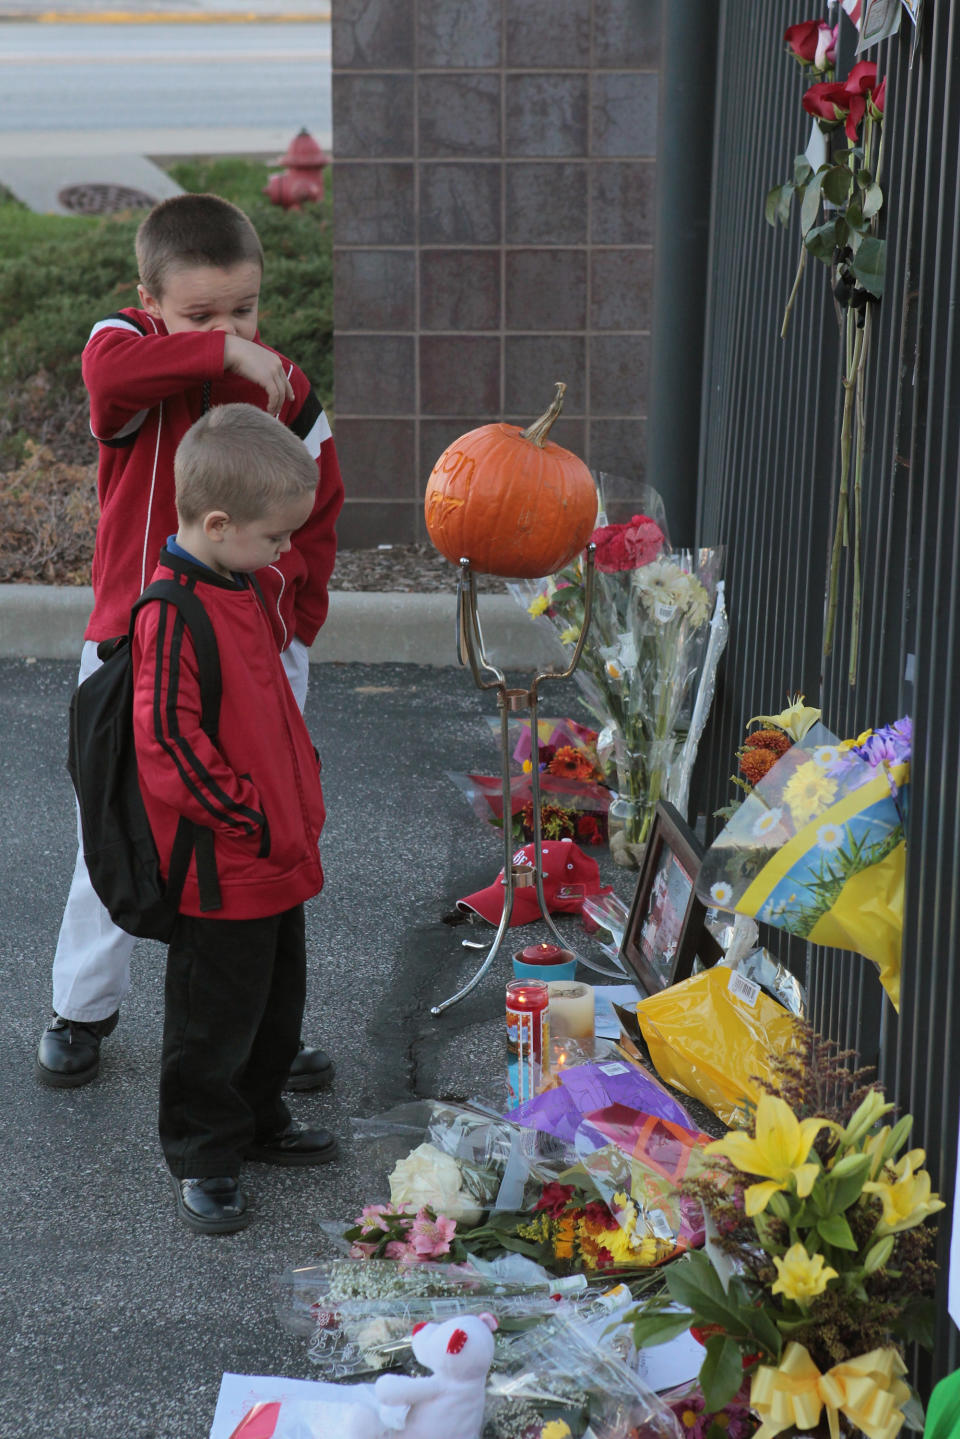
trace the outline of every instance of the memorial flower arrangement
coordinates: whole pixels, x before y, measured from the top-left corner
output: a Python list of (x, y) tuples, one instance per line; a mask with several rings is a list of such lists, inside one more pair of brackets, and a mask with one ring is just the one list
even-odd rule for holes
[[(612, 796), (596, 754), (597, 732), (570, 719), (539, 722), (536, 765), (541, 796), (540, 817), (542, 837), (547, 840), (573, 839), (580, 845), (602, 845), (607, 839), (607, 814)], [(518, 771), (511, 780), (511, 826), (513, 838), (519, 844), (526, 844), (534, 838), (534, 815), (531, 777), (534, 761), (528, 722), (520, 727), (520, 737), (511, 755)], [(463, 793), (479, 818), (499, 828), (503, 823), (503, 781), (500, 775), (450, 773), (449, 777)]]
[[(760, 715), (752, 717), (747, 721), (747, 733), (736, 753), (738, 773), (731, 776), (731, 782), (746, 794), (751, 793), (757, 784), (786, 753), (821, 718), (821, 710), (804, 705), (804, 695), (799, 694), (790, 699), (787, 707), (777, 715)], [(714, 812), (716, 816), (729, 820), (740, 806), (741, 800), (736, 801)], [(757, 723), (761, 728), (751, 731), (748, 727)]]
[[(590, 714), (602, 725), (597, 752), (618, 792), (607, 818), (612, 848), (618, 863), (638, 865), (658, 799), (676, 797), (677, 786), (686, 787), (698, 733), (689, 747), (684, 745), (692, 731), (692, 711), (707, 652), (719, 580), (719, 551), (670, 552), (662, 528), (646, 515), (636, 514), (627, 523), (602, 525), (593, 532), (596, 571), (591, 625), (575, 676)], [(584, 620), (585, 594), (582, 562), (579, 558), (563, 570), (542, 580), (513, 583), (508, 588), (533, 618), (542, 619), (570, 652), (575, 647)]]
[(697, 877), (697, 892), (706, 903), (750, 916), (815, 943), (855, 951), (877, 963), (880, 980), (895, 1007), (899, 1005), (900, 960), (912, 727), (908, 716), (891, 724), (842, 741), (818, 723), (774, 762), (737, 809), (706, 854)]
[(719, 1169), (685, 1182), (708, 1216), (713, 1237), (704, 1251), (688, 1254), (665, 1270), (666, 1295), (651, 1299), (632, 1313), (636, 1344), (660, 1343), (693, 1324), (706, 1345), (699, 1383), (707, 1413), (722, 1414), (748, 1381), (750, 1405), (763, 1438), (815, 1427), (825, 1410), (832, 1436), (862, 1430), (874, 1439), (894, 1439), (912, 1395), (904, 1379), (904, 1344), (930, 1341), (935, 1277), (933, 1216), (944, 1206), (932, 1189), (922, 1149), (906, 1149), (913, 1120), (908, 1114), (895, 1121), (881, 1090), (845, 1066), (849, 1058), (805, 1028), (796, 1050), (772, 1061), (775, 1077), (760, 1099), (748, 1131), (734, 1131), (706, 1147)]
[(850, 684), (856, 680), (861, 601), (860, 523), (866, 431), (865, 377), (869, 350), (872, 306), (883, 296), (886, 242), (876, 234), (884, 196), (879, 183), (886, 84), (878, 75), (874, 61), (857, 61), (844, 81), (833, 78), (836, 36), (823, 21), (809, 21), (789, 27), (784, 38), (788, 49), (806, 73), (824, 74), (803, 93), (802, 107), (815, 123), (806, 151), (794, 159), (792, 179), (774, 186), (766, 196), (765, 217), (772, 226), (788, 224), (794, 197), (799, 201), (801, 240), (800, 260), (783, 319), (780, 337), (784, 337), (809, 255), (829, 267), (832, 292), (841, 317), (843, 406), (840, 445), (840, 471), (829, 580), (823, 655), (832, 651), (839, 592), (840, 549), (852, 547), (852, 585), (849, 670)]

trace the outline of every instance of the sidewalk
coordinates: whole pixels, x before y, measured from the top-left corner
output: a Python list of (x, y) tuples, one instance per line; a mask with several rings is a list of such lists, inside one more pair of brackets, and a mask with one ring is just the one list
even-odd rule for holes
[(0, 21), (35, 21), (45, 23), (166, 23), (279, 23), (330, 22), (330, 0), (146, 0), (143, 5), (122, 4), (120, 0), (61, 0), (0, 0)]
[[(389, 663), (441, 666), (456, 665), (456, 581), (451, 581), (450, 593), (359, 592), (331, 591), (329, 617), (311, 651), (311, 662), (380, 664)], [(90, 588), (34, 585), (0, 585), (0, 658), (78, 660), (84, 627), (93, 605)], [(529, 619), (509, 595), (484, 592), (480, 578), (479, 614), (489, 657), (503, 668), (525, 670), (548, 667), (563, 657), (558, 647)]]
[[(469, 979), (481, 957), (460, 947), (464, 931), (441, 922), (456, 899), (492, 882), (503, 860), (502, 835), (478, 821), (445, 775), (446, 769), (496, 771), (499, 756), (487, 719), (496, 712), (494, 697), (477, 691), (467, 672), (396, 665), (327, 665), (314, 674), (305, 715), (321, 753), (328, 817), (322, 843), (326, 891), (307, 905), (308, 995), (304, 1034), (334, 1054), (338, 1069), (332, 1092), (293, 1097), (295, 1118), (331, 1128), (343, 1142), (338, 1164), (299, 1172), (251, 1164), (244, 1173), (256, 1217), (247, 1231), (220, 1239), (194, 1236), (178, 1223), (156, 1136), (156, 1101), (162, 1015), (163, 950), (153, 943), (137, 944), (132, 987), (93, 1084), (76, 1090), (47, 1090), (33, 1079), (35, 1048), (49, 1012), (50, 966), (75, 849), (73, 800), (64, 765), (66, 712), (75, 677), (74, 657), (69, 662), (0, 660), (0, 709), (7, 822), (0, 858), (0, 1002), (6, 1023), (0, 1089), (4, 1126), (2, 1175), (5, 1381), (0, 1392), (0, 1435), (14, 1439), (206, 1439), (223, 1371), (315, 1378), (304, 1339), (287, 1336), (275, 1318), (273, 1283), (288, 1266), (313, 1263), (324, 1246), (321, 1219), (352, 1219), (363, 1203), (386, 1196), (365, 1150), (353, 1140), (352, 1116), (371, 1116), (414, 1097), (449, 1093), (505, 1102), (504, 991), (513, 950), (548, 937), (543, 924), (515, 929), (489, 973), (468, 998), (436, 1019), (428, 1009)], [(595, 850), (603, 877), (627, 901), (636, 876), (613, 867), (606, 851)], [(573, 916), (556, 919), (572, 946), (591, 945)], [(572, 683), (559, 702), (565, 714), (574, 697)], [(471, 937), (491, 940), (494, 930), (483, 924)]]

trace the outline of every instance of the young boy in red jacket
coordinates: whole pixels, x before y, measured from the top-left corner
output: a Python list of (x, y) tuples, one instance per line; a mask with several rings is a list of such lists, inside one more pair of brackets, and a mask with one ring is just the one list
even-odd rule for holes
[(277, 562), (314, 510), (316, 465), (296, 436), (257, 407), (234, 403), (212, 409), (190, 428), (176, 451), (175, 468), (178, 529), (168, 540), (151, 579), (171, 579), (195, 591), (213, 626), (220, 657), (222, 687), (217, 740), (202, 730), (199, 674), (191, 634), (178, 611), (161, 600), (146, 605), (138, 615), (133, 637), (134, 731), (140, 786), (164, 874), (181, 815), (212, 832), (219, 908), (202, 908), (196, 869), (191, 863), (168, 953), (159, 1114), (160, 1137), (183, 1222), (200, 1233), (226, 1233), (243, 1227), (249, 1218), (238, 1177), (243, 1158), (293, 1165), (318, 1164), (335, 1157), (337, 1143), (327, 1131), (294, 1126), (281, 1095), (298, 1044), (305, 992), (304, 901), (323, 887), (318, 841), (325, 815), (316, 755), (280, 660), (266, 602), (249, 577)]
[[(173, 463), (177, 446), (189, 427), (210, 407), (245, 401), (277, 417), (302, 443), (316, 468), (316, 500), (285, 554), (266, 564), (258, 577), (285, 672), (302, 709), (307, 691), (307, 651), (327, 614), (327, 586), (336, 554), (335, 522), (343, 501), (343, 489), (329, 424), (307, 378), (292, 362), (259, 341), (257, 319), (263, 255), (255, 229), (241, 210), (216, 196), (184, 194), (160, 203), (142, 222), (136, 240), (141, 308), (124, 309), (95, 324), (81, 361), (90, 398), (92, 431), (99, 442), (98, 488), (101, 511), (93, 562), (94, 609), (86, 629), (79, 680), (98, 666), (97, 643), (126, 632), (131, 606), (149, 580), (166, 537), (175, 527)], [(101, 1041), (116, 1026), (120, 1004), (128, 991), (132, 938), (114, 926), (89, 883), (80, 849), (64, 914), (53, 967), (53, 1020), (40, 1040), (35, 1073), (48, 1086), (71, 1087), (89, 1082), (98, 1072)], [(300, 1046), (292, 1065), (289, 1088), (312, 1088), (328, 1082), (333, 1068), (323, 1051)]]

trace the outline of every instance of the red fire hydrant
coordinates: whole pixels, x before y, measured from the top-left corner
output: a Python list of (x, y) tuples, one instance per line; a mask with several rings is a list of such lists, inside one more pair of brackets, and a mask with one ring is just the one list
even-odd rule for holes
[(316, 202), (323, 199), (323, 170), (328, 162), (326, 154), (304, 127), (291, 142), (286, 153), (276, 162), (287, 167), (284, 171), (271, 175), (263, 191), (272, 202), (286, 209), (299, 210), (304, 202)]

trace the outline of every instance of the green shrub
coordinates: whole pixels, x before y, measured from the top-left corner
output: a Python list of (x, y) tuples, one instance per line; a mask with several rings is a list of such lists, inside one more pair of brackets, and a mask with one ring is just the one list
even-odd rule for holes
[[(94, 321), (119, 308), (137, 304), (134, 236), (143, 212), (101, 218), (35, 215), (0, 190), (0, 470), (22, 459), (24, 433), (51, 445), (58, 455), (83, 442), (72, 423), (83, 403), (80, 355)], [(332, 279), (330, 199), (299, 212), (285, 212), (270, 203), (262, 192), (270, 170), (265, 164), (233, 158), (176, 163), (169, 171), (184, 189), (217, 193), (245, 208), (260, 235), (266, 258), (260, 317), (263, 340), (292, 357), (311, 379), (325, 407), (332, 408)], [(34, 379), (40, 375), (50, 413), (38, 419)], [(71, 427), (62, 422), (69, 413)]]

